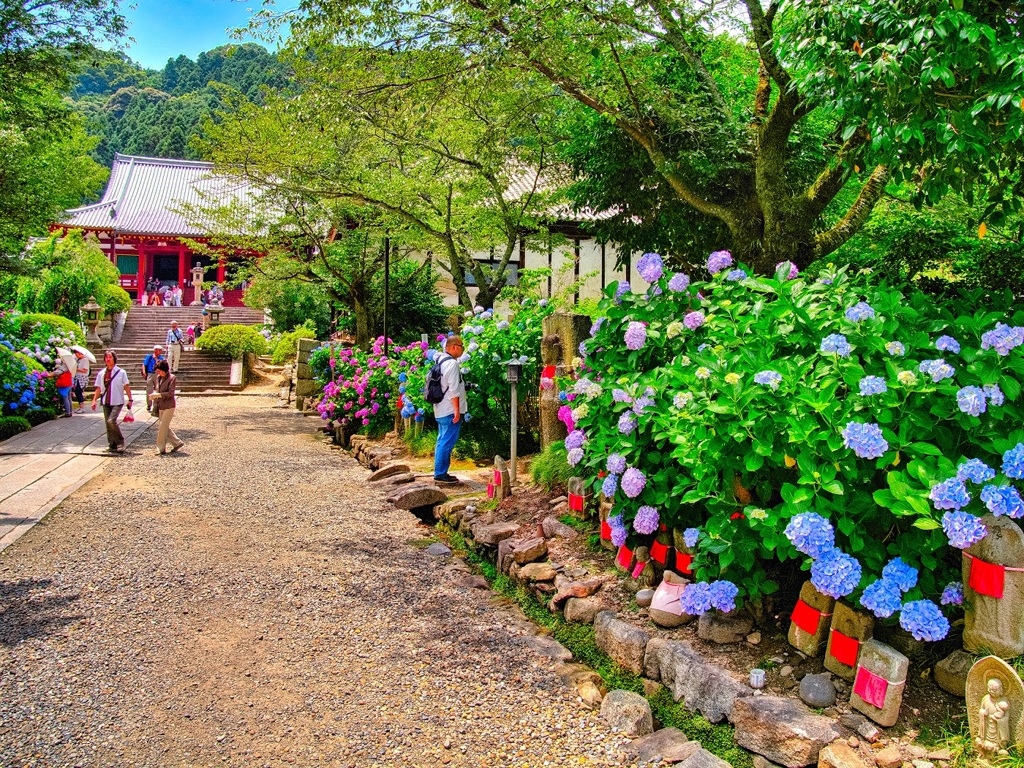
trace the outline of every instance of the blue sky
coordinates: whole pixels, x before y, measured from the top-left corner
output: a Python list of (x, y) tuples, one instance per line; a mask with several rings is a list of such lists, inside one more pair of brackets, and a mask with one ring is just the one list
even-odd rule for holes
[[(129, 57), (150, 69), (162, 69), (168, 59), (183, 54), (194, 60), (198, 54), (224, 44), (237, 41), (230, 38), (228, 29), (246, 25), (252, 13), (262, 8), (261, 0), (136, 0), (122, 4), (122, 10), (130, 24), (129, 35), (135, 39), (127, 48), (126, 52)], [(272, 48), (266, 42), (258, 41), (265, 47)]]

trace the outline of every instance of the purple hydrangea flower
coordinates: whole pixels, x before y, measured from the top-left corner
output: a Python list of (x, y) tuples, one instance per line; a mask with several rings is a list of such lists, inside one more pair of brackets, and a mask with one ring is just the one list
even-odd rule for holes
[(686, 586), (682, 592), (679, 599), (680, 604), (684, 613), (693, 616), (701, 616), (712, 608), (710, 584), (698, 582)]
[(584, 452), (582, 448), (575, 448), (567, 451), (567, 460), (570, 466), (576, 466), (584, 457)]
[(869, 423), (860, 423), (850, 421), (841, 433), (844, 438), (844, 444), (848, 449), (852, 449), (858, 457), (872, 459), (881, 457), (888, 450), (889, 446), (882, 434), (881, 428), (877, 424)]
[(845, 315), (846, 319), (852, 322), (859, 322), (868, 319), (875, 319), (875, 312), (873, 308), (865, 302), (860, 302), (846, 310)]
[(962, 582), (952, 582), (943, 589), (940, 599), (941, 605), (961, 605), (964, 599), (963, 586)]
[(707, 269), (713, 275), (717, 274), (733, 264), (733, 260), (730, 252), (722, 250), (714, 252), (710, 254), (707, 263)]
[(635, 517), (633, 524), (634, 529), (642, 534), (649, 534), (653, 533), (657, 530), (660, 520), (656, 507), (645, 505), (639, 508)]
[(585, 435), (582, 430), (577, 429), (570, 432), (564, 441), (565, 449), (570, 450), (582, 447), (585, 441)]
[(686, 314), (683, 319), (683, 322), (686, 327), (691, 330), (695, 330), (700, 327), (705, 323), (705, 316), (703, 312), (697, 311), (693, 311)]
[(898, 341), (893, 341), (885, 344), (886, 351), (892, 356), (901, 356), (905, 355), (906, 349), (902, 343)]
[(624, 528), (624, 522), (622, 513), (617, 513), (617, 514), (609, 516), (607, 520), (608, 525), (613, 528)]
[(736, 269), (728, 272), (725, 279), (728, 281), (739, 281), (743, 280), (747, 278), (747, 274), (744, 270), (740, 269)]
[(720, 580), (709, 584), (709, 590), (711, 607), (723, 613), (728, 613), (735, 610), (735, 600), (738, 594), (739, 589), (735, 584), (727, 580)]
[(625, 390), (618, 388), (612, 390), (613, 401), (617, 403), (628, 403), (632, 402), (632, 398)]
[(791, 541), (798, 551), (813, 558), (817, 558), (834, 549), (834, 529), (829, 521), (815, 512), (804, 512), (793, 517), (789, 522), (784, 532), (787, 538)]
[(965, 549), (982, 540), (987, 534), (987, 529), (979, 518), (966, 512), (956, 511), (943, 514), (942, 526), (951, 546), (960, 549)]
[(643, 491), (647, 481), (645, 475), (639, 470), (633, 467), (629, 467), (625, 471), (622, 476), (620, 483), (620, 487), (627, 497), (632, 498), (638, 497)]
[(935, 484), (931, 489), (929, 496), (937, 510), (958, 510), (968, 505), (971, 499), (964, 482), (956, 476), (940, 483)]
[(620, 416), (617, 427), (619, 432), (624, 435), (629, 435), (636, 429), (637, 423), (637, 419), (633, 413), (627, 411)]
[(637, 262), (637, 271), (644, 280), (649, 283), (655, 283), (662, 277), (663, 271), (663, 261), (659, 254), (651, 252), (643, 254)]
[(675, 273), (669, 281), (668, 286), (669, 290), (676, 292), (683, 292), (689, 287), (690, 279), (688, 275), (684, 273)]
[(777, 391), (782, 380), (782, 376), (777, 371), (767, 370), (756, 373), (754, 377), (754, 382), (758, 384), (770, 387), (773, 391)]
[(833, 549), (824, 553), (813, 562), (811, 570), (811, 582), (818, 591), (836, 599), (844, 597), (854, 591), (859, 583), (862, 573), (861, 565), (855, 558), (837, 549)]
[(612, 453), (608, 458), (606, 464), (606, 468), (609, 473), (617, 475), (621, 475), (626, 470), (626, 461), (624, 457), (616, 453)]
[(994, 516), (1001, 516), (1005, 515), (1015, 519), (1021, 518), (1024, 514), (1024, 502), (1016, 488), (1009, 486), (986, 485), (982, 490), (980, 497)]
[(970, 480), (977, 485), (995, 478), (995, 471), (982, 461), (975, 458), (959, 465), (957, 469), (957, 478), (962, 481)]
[(901, 609), (902, 604), (902, 596), (898, 587), (883, 577), (867, 587), (861, 597), (860, 604), (880, 618), (886, 618)]
[(683, 537), (685, 546), (690, 549), (692, 549), (696, 546), (699, 536), (699, 529), (693, 527), (685, 529)]
[(975, 417), (979, 416), (986, 411), (987, 404), (984, 392), (980, 387), (974, 386), (967, 386), (962, 388), (957, 392), (956, 397), (958, 406), (961, 411)]
[(629, 281), (622, 280), (618, 282), (614, 298), (616, 304), (621, 303), (622, 297), (631, 291), (631, 287)]
[(942, 335), (936, 341), (935, 346), (937, 350), (945, 352), (950, 352), (954, 354), (959, 354), (961, 350), (959, 342), (954, 338), (947, 335)]
[(777, 264), (775, 268), (775, 273), (777, 277), (781, 271), (785, 270), (785, 274), (781, 278), (791, 280), (799, 276), (799, 271), (794, 263), (790, 261), (782, 261)]
[(891, 582), (902, 592), (906, 592), (913, 588), (917, 583), (918, 579), (918, 570), (905, 563), (901, 558), (897, 557), (888, 563), (883, 569), (882, 574), (882, 578)]
[(870, 375), (862, 378), (859, 383), (859, 392), (861, 396), (871, 396), (884, 393), (888, 390), (885, 380), (878, 376)]
[(604, 479), (602, 486), (602, 491), (603, 495), (610, 498), (614, 496), (618, 486), (618, 475), (614, 474), (609, 474)]
[(933, 384), (951, 377), (955, 374), (955, 369), (940, 358), (940, 359), (922, 361), (919, 366), (919, 371), (928, 375), (932, 378)]
[(654, 404), (655, 401), (651, 396), (643, 395), (635, 401), (632, 407), (633, 412), (638, 416), (643, 414), (644, 409)]
[(950, 628), (949, 622), (936, 604), (929, 600), (919, 600), (908, 603), (903, 607), (900, 617), (900, 626), (911, 634), (917, 641), (938, 641), (946, 637)]
[(628, 325), (624, 335), (625, 344), (628, 349), (633, 350), (638, 350), (644, 347), (646, 343), (647, 333), (646, 325), (642, 322), (632, 321)]
[(984, 351), (993, 347), (1000, 356), (1007, 356), (1011, 350), (1024, 343), (1024, 327), (1011, 327), (1001, 323), (997, 323), (994, 329), (983, 334), (981, 347)]
[(602, 325), (605, 321), (607, 319), (603, 316), (598, 318), (592, 325), (590, 329), (589, 335), (592, 337), (596, 336)]
[(578, 353), (580, 357), (585, 358), (587, 355), (586, 340), (580, 342), (577, 348)]
[(611, 541), (615, 547), (620, 547), (625, 544), (628, 536), (628, 532), (624, 527), (618, 526), (611, 526)]
[(983, 388), (984, 394), (991, 404), (995, 406), (999, 406), (1004, 405), (1005, 397), (998, 385), (988, 385)]
[(1018, 443), (1015, 447), (1008, 450), (1004, 453), (1003, 458), (1002, 472), (1007, 477), (1015, 479), (1019, 479), (1024, 478), (1024, 443)]
[(845, 336), (841, 334), (832, 334), (823, 339), (820, 347), (820, 351), (827, 354), (832, 353), (836, 354), (840, 357), (848, 357), (852, 349)]

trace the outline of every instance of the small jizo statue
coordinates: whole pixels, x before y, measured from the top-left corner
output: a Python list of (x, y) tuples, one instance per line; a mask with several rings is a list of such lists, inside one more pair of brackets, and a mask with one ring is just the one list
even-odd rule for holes
[(1007, 754), (1010, 747), (1021, 743), (1024, 732), (1024, 686), (1014, 670), (999, 657), (988, 656), (975, 663), (968, 674), (966, 693), (969, 725), (974, 745), (981, 761), (988, 761)]

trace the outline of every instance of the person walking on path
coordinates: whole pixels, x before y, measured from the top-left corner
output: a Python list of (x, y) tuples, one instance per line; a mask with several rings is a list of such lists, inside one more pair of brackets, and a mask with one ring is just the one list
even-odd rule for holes
[(96, 410), (98, 402), (102, 403), (109, 452), (124, 452), (125, 441), (118, 425), (118, 417), (126, 402), (130, 410), (133, 404), (129, 380), (126, 372), (116, 365), (117, 357), (115, 351), (109, 350), (104, 353), (104, 367), (96, 375), (94, 395), (91, 405), (92, 410)]
[(156, 373), (153, 390), (149, 397), (152, 404), (158, 412), (159, 419), (157, 439), (157, 455), (165, 455), (169, 441), (171, 452), (176, 452), (186, 444), (178, 438), (170, 426), (176, 407), (176, 377), (170, 373), (167, 361), (162, 360), (156, 364)]
[(81, 414), (84, 410), (84, 391), (89, 385), (90, 365), (90, 361), (81, 350), (75, 349), (73, 351), (77, 361), (76, 370), (74, 374), (74, 396), (78, 404), (78, 407), (75, 412)]
[(171, 373), (177, 373), (180, 360), (180, 356), (185, 342), (185, 335), (179, 328), (176, 320), (171, 320), (171, 326), (166, 335), (166, 345), (168, 353), (168, 360)]
[(141, 367), (142, 376), (147, 385), (147, 394), (152, 392), (156, 366), (160, 362), (166, 360), (163, 349), (160, 345), (155, 345), (152, 352), (143, 359)]
[(441, 367), (442, 385), (444, 396), (441, 402), (433, 405), (433, 411), (439, 430), (435, 451), (434, 474), (435, 481), (445, 483), (456, 483), (460, 480), (449, 473), (452, 452), (458, 438), (462, 423), (462, 416), (466, 409), (466, 392), (461, 373), (461, 366), (456, 358), (463, 353), (463, 342), (460, 336), (449, 336), (445, 342), (445, 350), (437, 359)]
[(73, 373), (62, 359), (59, 359), (56, 366), (53, 374), (56, 378), (55, 385), (58, 394), (61, 400), (61, 404), (64, 412), (62, 417), (69, 418), (72, 416), (72, 408), (71, 393), (74, 382)]

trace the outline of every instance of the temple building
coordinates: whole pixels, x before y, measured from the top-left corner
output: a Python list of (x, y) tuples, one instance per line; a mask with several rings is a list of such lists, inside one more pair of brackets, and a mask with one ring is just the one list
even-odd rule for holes
[[(96, 235), (105, 252), (120, 271), (120, 284), (136, 301), (149, 280), (156, 280), (162, 285), (182, 285), (186, 303), (192, 300), (191, 270), (198, 263), (204, 266), (204, 287), (230, 279), (234, 254), (221, 252), (212, 256), (207, 253), (197, 253), (193, 248), (209, 242), (209, 232), (184, 213), (187, 208), (201, 206), (206, 201), (232, 199), (244, 204), (255, 197), (252, 187), (244, 180), (214, 173), (212, 162), (141, 157), (116, 154), (108, 183), (100, 202), (69, 210), (65, 219), (51, 227), (55, 231), (79, 230)], [(224, 289), (224, 306), (241, 306), (242, 288), (233, 287)]]

